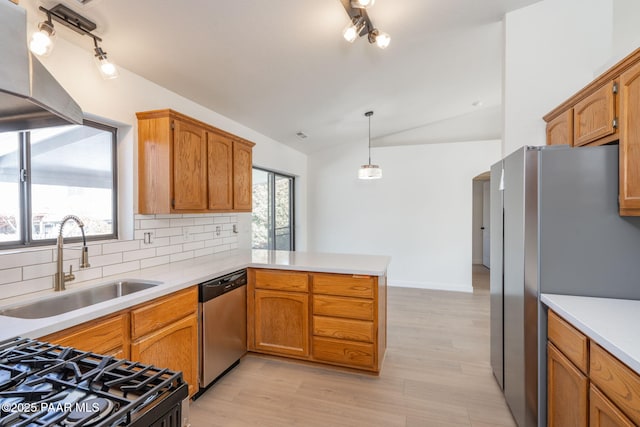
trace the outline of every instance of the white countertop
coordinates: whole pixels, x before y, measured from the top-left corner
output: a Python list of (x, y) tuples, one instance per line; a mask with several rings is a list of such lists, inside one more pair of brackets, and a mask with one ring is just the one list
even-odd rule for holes
[(234, 271), (248, 267), (379, 276), (385, 275), (391, 257), (384, 256), (255, 250), (238, 250), (164, 265), (115, 276), (74, 284), (67, 284), (67, 291), (59, 292), (47, 291), (6, 300), (0, 303), (0, 309), (12, 306), (23, 305), (36, 300), (67, 294), (93, 286), (118, 280), (131, 279), (158, 281), (163, 283), (152, 288), (59, 315), (40, 319), (22, 319), (4, 316), (0, 316), (0, 341), (17, 336), (36, 338), (125, 309), (203, 282)]
[(640, 322), (640, 300), (630, 300), (546, 294), (541, 294), (541, 301), (602, 347), (618, 358), (640, 375), (640, 340), (638, 334), (637, 326)]

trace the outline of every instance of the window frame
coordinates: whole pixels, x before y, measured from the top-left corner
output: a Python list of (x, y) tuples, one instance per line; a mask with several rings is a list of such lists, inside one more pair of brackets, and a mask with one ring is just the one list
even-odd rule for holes
[[(276, 194), (275, 187), (275, 181), (277, 176), (291, 180), (291, 184), (289, 190), (289, 196), (290, 204), (289, 208), (290, 228), (290, 251), (295, 251), (295, 181), (295, 176), (256, 166), (253, 166), (252, 169), (268, 173), (268, 188), (272, 189), (269, 195), (270, 216), (274, 222), (273, 227), (269, 227), (268, 245), (269, 247), (265, 250), (275, 250), (276, 234), (275, 222), (276, 214), (275, 215), (276, 207), (275, 198)], [(253, 240), (252, 238), (251, 245), (253, 249)]]
[[(0, 242), (0, 251), (7, 249), (20, 249), (56, 245), (56, 238), (35, 240), (33, 239), (31, 179), (31, 130), (19, 131), (19, 154), (20, 162), (19, 166), (20, 176), (19, 182), (20, 186), (20, 214), (21, 224), (20, 229), (22, 237), (20, 241)], [(86, 235), (86, 241), (114, 240), (118, 238), (118, 185), (117, 142), (117, 128), (91, 120), (84, 119), (82, 125), (91, 127), (111, 133), (112, 193), (112, 216), (113, 232), (108, 234), (92, 235)], [(82, 242), (82, 236), (65, 237), (65, 242)]]

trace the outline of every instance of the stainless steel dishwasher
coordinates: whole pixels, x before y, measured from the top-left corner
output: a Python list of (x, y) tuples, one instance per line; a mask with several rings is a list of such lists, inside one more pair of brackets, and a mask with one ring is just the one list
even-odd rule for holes
[(246, 353), (246, 287), (247, 279), (246, 270), (241, 270), (200, 284), (199, 289), (200, 334), (199, 344), (200, 376), (199, 380), (200, 394), (213, 382), (239, 363), (239, 359)]

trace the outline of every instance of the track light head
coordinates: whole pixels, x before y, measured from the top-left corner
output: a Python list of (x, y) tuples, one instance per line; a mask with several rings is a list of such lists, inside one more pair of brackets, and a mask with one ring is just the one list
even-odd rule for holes
[(368, 39), (370, 43), (375, 43), (380, 49), (385, 49), (389, 46), (391, 39), (388, 33), (382, 32), (377, 29), (372, 29), (368, 35)]
[(29, 44), (30, 51), (36, 55), (41, 56), (47, 56), (53, 50), (54, 44), (55, 32), (52, 21), (49, 19), (38, 24), (38, 30), (32, 34)]
[(374, 5), (375, 1), (376, 0), (351, 0), (351, 7), (355, 8), (366, 9)]

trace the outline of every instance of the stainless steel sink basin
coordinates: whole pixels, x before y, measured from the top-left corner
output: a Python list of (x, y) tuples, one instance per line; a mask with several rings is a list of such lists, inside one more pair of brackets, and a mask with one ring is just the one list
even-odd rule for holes
[(110, 283), (79, 291), (66, 291), (61, 295), (27, 304), (7, 308), (0, 311), (0, 315), (4, 316), (28, 319), (34, 319), (50, 317), (130, 294), (154, 287), (162, 283), (161, 282), (147, 281), (125, 280)]

